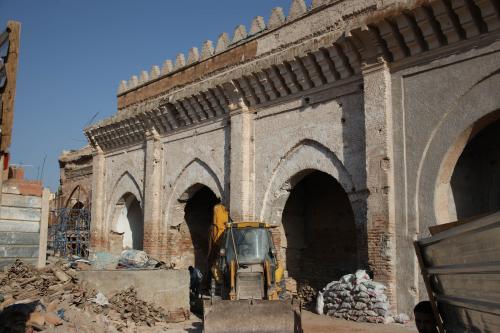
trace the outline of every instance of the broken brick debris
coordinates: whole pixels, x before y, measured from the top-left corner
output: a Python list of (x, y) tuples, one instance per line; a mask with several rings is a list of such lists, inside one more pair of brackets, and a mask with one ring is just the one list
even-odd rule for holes
[[(67, 310), (75, 312), (83, 312), (98, 316), (112, 329), (108, 331), (126, 332), (137, 327), (144, 326), (148, 327), (165, 325), (172, 322), (179, 322), (189, 319), (190, 314), (187, 310), (167, 311), (160, 307), (140, 299), (135, 289), (131, 287), (116, 294), (109, 299), (109, 305), (99, 305), (92, 301), (99, 292), (87, 287), (86, 283), (80, 283), (76, 277), (76, 271), (67, 263), (61, 260), (38, 270), (18, 259), (13, 265), (0, 273), (0, 293), (3, 297), (3, 302), (0, 303), (0, 319), (3, 315), (11, 317), (10, 312), (15, 312), (22, 308), (26, 313), (23, 322), (27, 330), (32, 329), (39, 331), (68, 323), (68, 331), (77, 330), (76, 325), (72, 325), (64, 315)], [(0, 332), (2, 332), (2, 325), (11, 325), (6, 321), (0, 320)]]

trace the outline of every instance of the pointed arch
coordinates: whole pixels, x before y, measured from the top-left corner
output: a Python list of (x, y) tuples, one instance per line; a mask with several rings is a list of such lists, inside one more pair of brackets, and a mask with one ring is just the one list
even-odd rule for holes
[(187, 201), (201, 186), (206, 186), (219, 198), (223, 198), (223, 188), (221, 183), (213, 169), (206, 163), (198, 158), (195, 158), (186, 165), (175, 179), (172, 188), (171, 193), (168, 197), (165, 220), (168, 225), (179, 225), (183, 220), (183, 204), (178, 200)]
[[(289, 195), (289, 190), (312, 170), (320, 171), (330, 175), (336, 179), (341, 185), (346, 193), (352, 193), (356, 191), (352, 177), (334, 152), (324, 145), (317, 141), (309, 139), (305, 139), (294, 145), (279, 161), (273, 169), (271, 178), (265, 192), (261, 211), (260, 215), (260, 219), (272, 223), (279, 223), (282, 211)], [(281, 207), (280, 209), (276, 210), (272, 208)]]
[(113, 215), (116, 204), (118, 203), (125, 194), (130, 193), (138, 200), (142, 209), (144, 204), (143, 197), (141, 188), (135, 179), (129, 171), (125, 171), (118, 179), (112, 189), (108, 202), (107, 214), (106, 223), (106, 230), (110, 230), (112, 223)]
[(469, 140), (482, 128), (488, 124), (500, 108), (500, 97), (497, 92), (500, 85), (500, 68), (486, 76), (472, 85), (470, 89), (459, 98), (455, 102), (443, 116), (437, 125), (428, 141), (418, 169), (417, 178), (416, 215), (420, 230), (425, 233), (428, 226), (440, 223), (447, 222), (446, 216), (440, 211), (443, 205), (447, 205), (446, 199), (448, 192), (450, 179), (458, 159)]
[(78, 197), (74, 199), (84, 204), (86, 206), (88, 203), (89, 197), (87, 192), (79, 183), (72, 191), (69, 196), (68, 196), (64, 205), (65, 208), (70, 208), (71, 199), (73, 199), (75, 194), (78, 193)]

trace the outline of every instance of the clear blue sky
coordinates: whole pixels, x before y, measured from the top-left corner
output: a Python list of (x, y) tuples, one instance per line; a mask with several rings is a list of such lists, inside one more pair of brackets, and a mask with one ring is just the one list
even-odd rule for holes
[(111, 116), (116, 110), (116, 93), (119, 81), (149, 69), (154, 65), (161, 65), (165, 59), (174, 59), (178, 52), (187, 53), (190, 47), (197, 46), (200, 50), (203, 40), (210, 39), (215, 42), (219, 34), (225, 31), (232, 35), (235, 25), (246, 24), (247, 31), (254, 16), (263, 16), (267, 23), (272, 7), (281, 6), (287, 13), (291, 0), (186, 0), (182, 1), (162, 0), (0, 0), (0, 23), (3, 28), (10, 18), (22, 22), (21, 40), (15, 106), (13, 141), (11, 148), (11, 162), (17, 164), (21, 163), (34, 166), (25, 168), (28, 178), (35, 178), (46, 154), (47, 158), (43, 178), (44, 184), (55, 191), (59, 183), (58, 156), (62, 150), (76, 149), (85, 145), (86, 141), (82, 130), (98, 111), (98, 116), (94, 121)]

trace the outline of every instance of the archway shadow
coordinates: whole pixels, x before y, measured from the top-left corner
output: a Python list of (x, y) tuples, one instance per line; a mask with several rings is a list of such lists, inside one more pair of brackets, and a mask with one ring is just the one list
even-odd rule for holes
[(339, 279), (342, 275), (354, 272), (359, 266), (359, 255), (358, 242), (354, 214), (347, 194), (337, 180), (324, 172), (307, 170), (296, 176), (303, 177), (296, 182), (285, 205), (282, 218), (282, 223), (286, 241), (286, 264), (288, 275), (296, 281), (299, 294), (306, 300), (306, 307), (314, 304), (307, 304), (308, 298), (307, 294), (314, 290), (313, 295), (331, 281)]
[(208, 267), (207, 262), (208, 258), (209, 232), (213, 217), (213, 208), (220, 200), (207, 186), (201, 186), (195, 190), (187, 201), (184, 210), (184, 217), (189, 233), (191, 240), (191, 244), (194, 255), (194, 266), (201, 270), (204, 275), (207, 275), (208, 271)]

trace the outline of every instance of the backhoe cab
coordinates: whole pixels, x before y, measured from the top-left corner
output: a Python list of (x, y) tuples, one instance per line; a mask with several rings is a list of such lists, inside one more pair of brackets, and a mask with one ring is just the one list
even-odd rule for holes
[(216, 295), (217, 285), (220, 285), (220, 296), (225, 299), (235, 300), (250, 299), (261, 299), (278, 300), (280, 291), (284, 296), (284, 292), (279, 284), (283, 277), (283, 268), (278, 265), (276, 254), (269, 225), (257, 222), (241, 222), (239, 223), (229, 223), (222, 238), (217, 262), (212, 268), (213, 277), (212, 290), (212, 295)]

